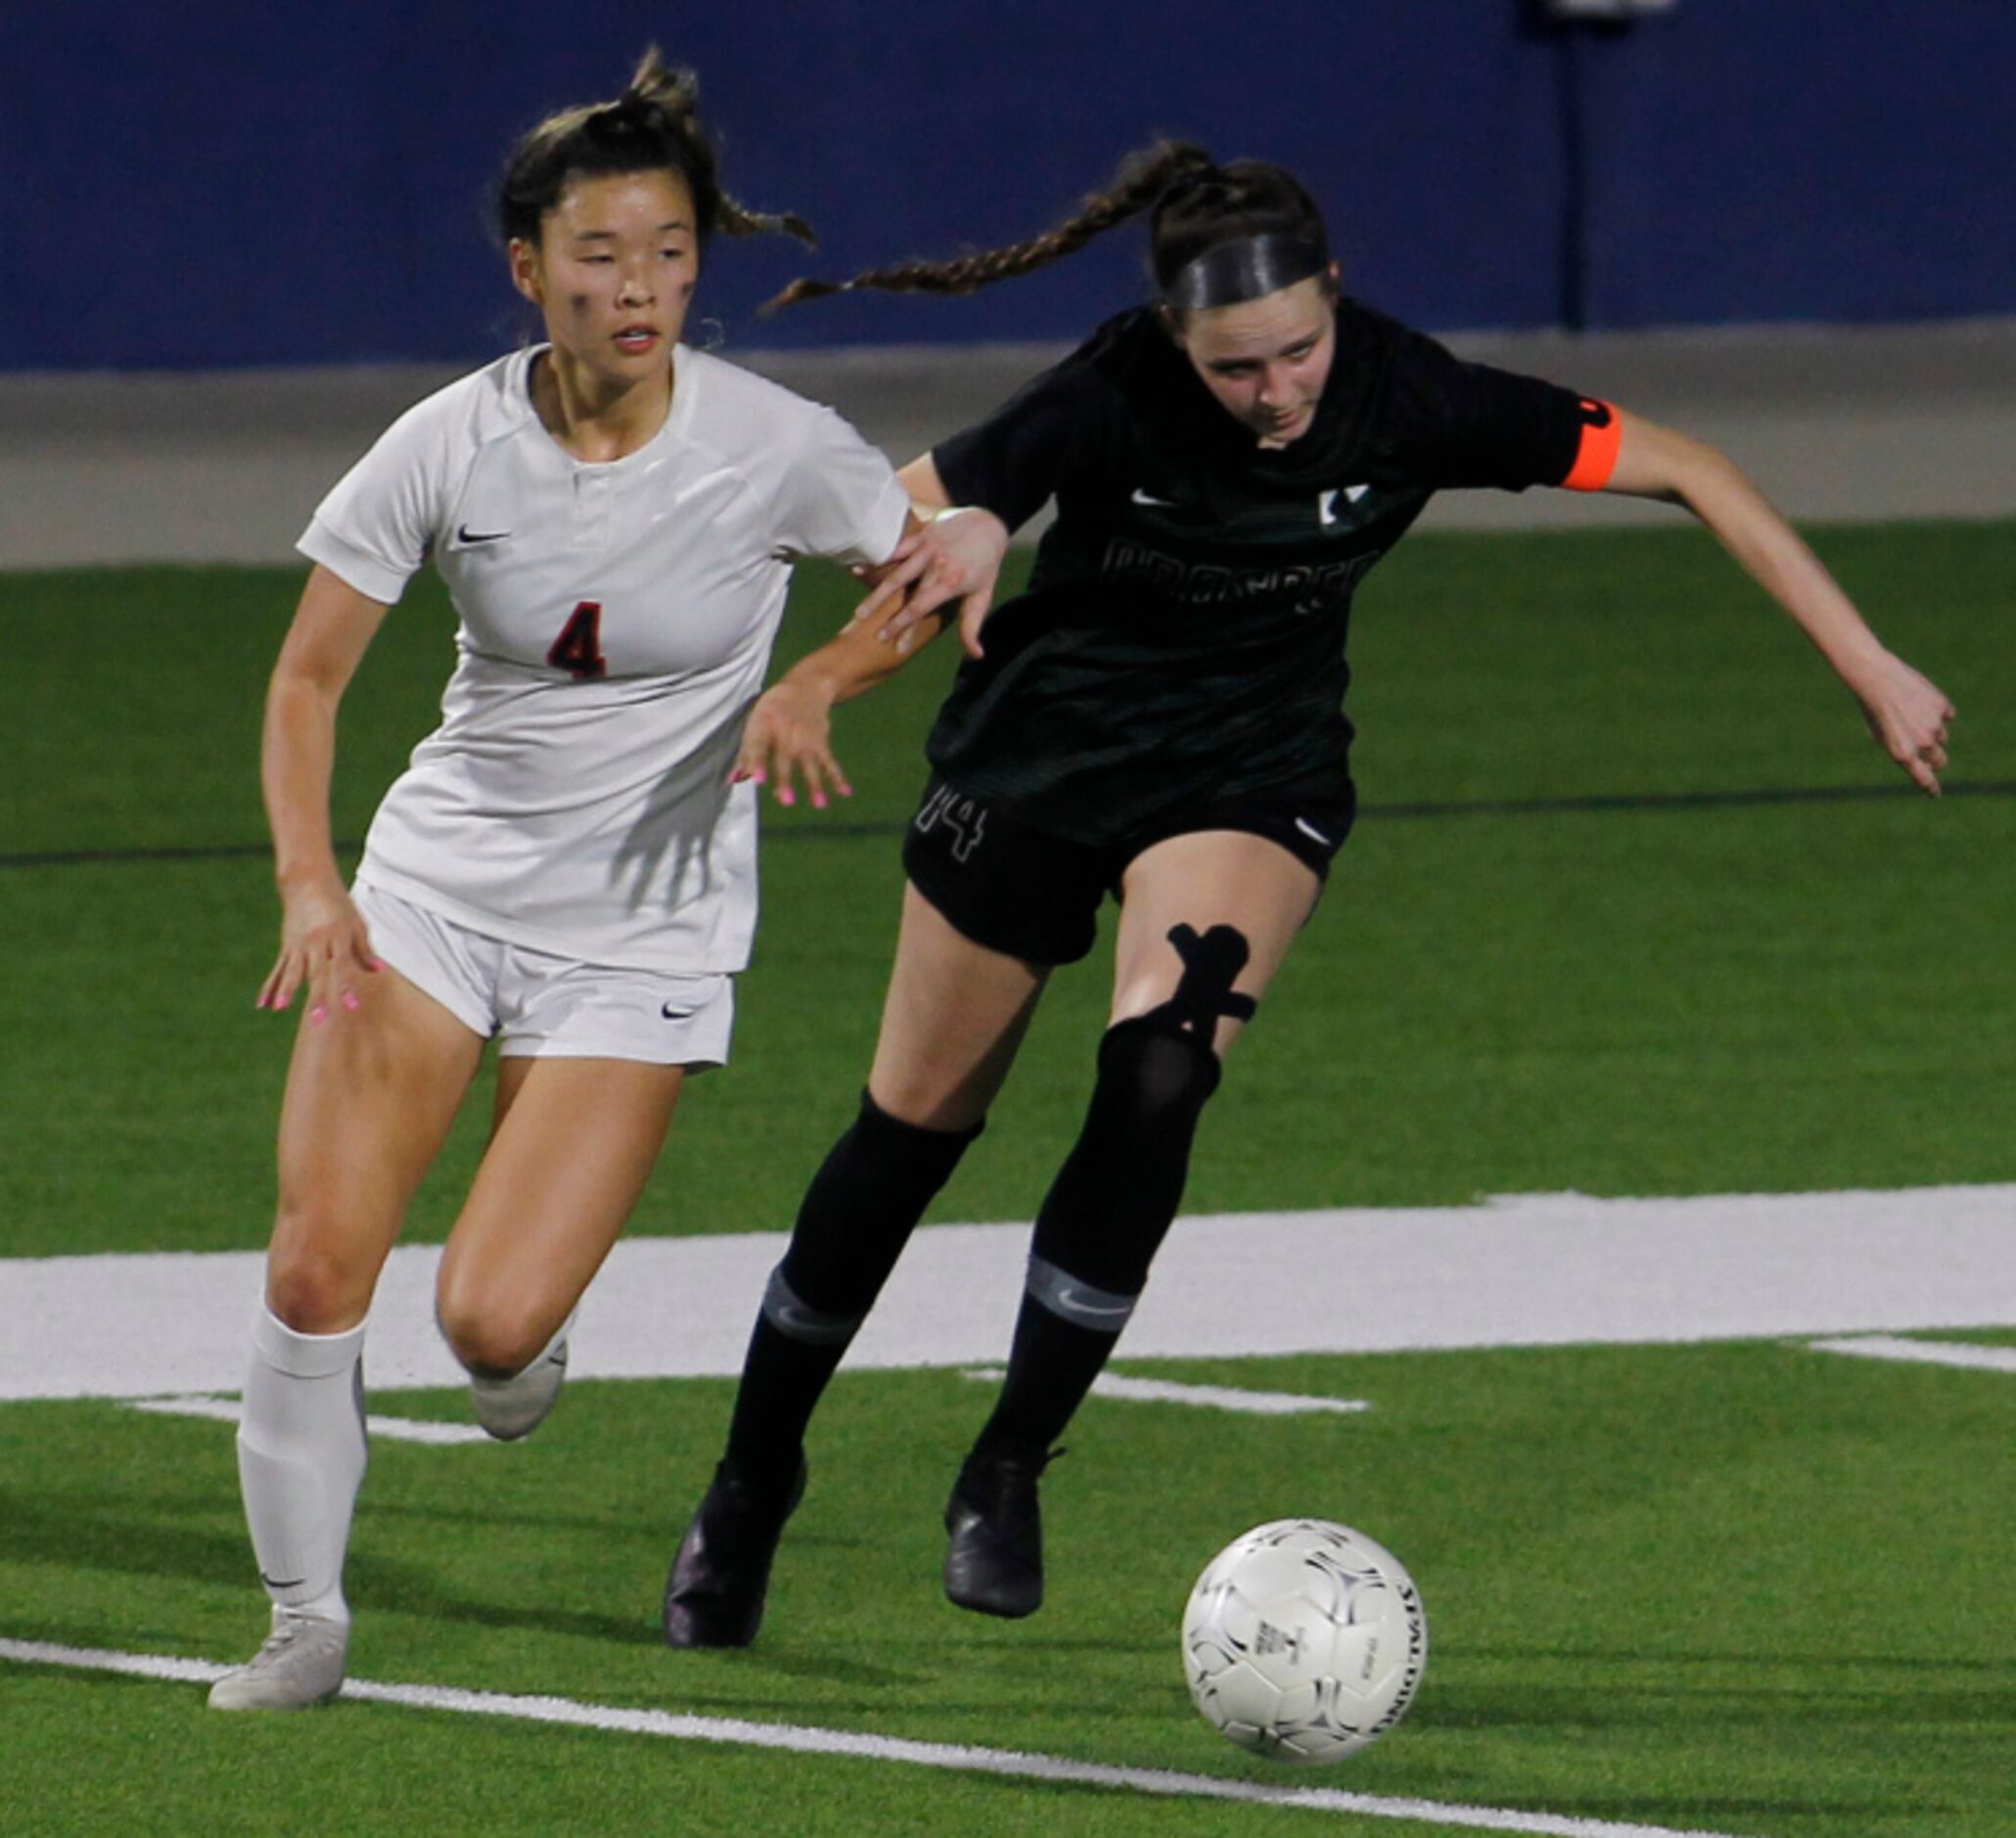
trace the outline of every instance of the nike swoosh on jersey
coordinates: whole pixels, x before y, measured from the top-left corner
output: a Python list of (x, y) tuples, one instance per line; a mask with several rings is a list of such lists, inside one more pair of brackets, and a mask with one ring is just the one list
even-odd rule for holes
[(679, 1021), (690, 1018), (697, 1010), (692, 1007), (677, 1007), (669, 1001), (662, 1005), (661, 1012), (662, 1018), (668, 1021)]
[(456, 536), (457, 543), (462, 546), (478, 546), (503, 540), (512, 534), (510, 530), (483, 532), (472, 531), (466, 524), (459, 528)]
[(1145, 507), (1173, 508), (1178, 501), (1152, 495), (1143, 488), (1136, 487), (1131, 494), (1131, 502)]
[(1294, 820), (1296, 828), (1322, 846), (1331, 847), (1331, 839), (1302, 818), (1298, 817)]

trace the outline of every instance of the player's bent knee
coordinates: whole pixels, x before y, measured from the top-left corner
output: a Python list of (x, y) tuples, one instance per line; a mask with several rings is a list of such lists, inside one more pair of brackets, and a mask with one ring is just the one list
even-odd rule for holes
[(437, 1300), (436, 1318), (441, 1334), (456, 1358), (474, 1377), (507, 1379), (526, 1369), (546, 1348), (555, 1330), (544, 1310), (528, 1304), (513, 1304), (467, 1295), (443, 1293)]
[(266, 1306), (277, 1319), (296, 1333), (319, 1335), (344, 1332), (365, 1318), (375, 1285), (376, 1265), (319, 1242), (313, 1233), (278, 1232), (267, 1259)]
[(1149, 1129), (1166, 1123), (1195, 1118), (1215, 1090), (1221, 1075), (1219, 1059), (1210, 1039), (1173, 1025), (1161, 1010), (1116, 1023), (1103, 1036), (1099, 1051), (1095, 1101), (1107, 1110)]
[(864, 1095), (884, 1120), (913, 1130), (935, 1134), (977, 1135), (985, 1122), (987, 1106), (963, 1089), (946, 1090), (939, 1082), (927, 1081), (904, 1084), (871, 1078)]

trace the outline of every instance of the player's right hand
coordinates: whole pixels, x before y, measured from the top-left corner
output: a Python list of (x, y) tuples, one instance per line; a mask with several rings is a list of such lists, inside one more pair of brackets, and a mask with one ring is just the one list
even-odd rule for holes
[(958, 601), (962, 644), (971, 657), (982, 657), (981, 629), (992, 607), (995, 588), (1010, 535), (1001, 519), (979, 507), (962, 507), (905, 535), (879, 574), (873, 588), (853, 614), (857, 620), (880, 620), (878, 637), (906, 649), (903, 633), (953, 601)]
[(1893, 654), (1883, 653), (1873, 666), (1852, 672), (1849, 683), (1861, 705), (1866, 723), (1875, 741), (1923, 792), (1937, 798), (1942, 791), (1938, 774), (1947, 766), (1948, 724), (1956, 717), (1951, 700), (1933, 682)]
[(298, 988), (307, 988), (309, 1024), (319, 1026), (338, 1013), (356, 1011), (362, 1004), (361, 979), (383, 968), (371, 949), (367, 926), (341, 883), (313, 886), (284, 896), (281, 947), (276, 962), (262, 986), (255, 1006), (277, 1012), (288, 1008)]
[(831, 692), (805, 677), (802, 664), (799, 671), (788, 675), (765, 691), (751, 708), (729, 783), (751, 782), (769, 787), (777, 803), (790, 807), (798, 801), (797, 779), (802, 777), (808, 802), (816, 809), (825, 809), (832, 796), (850, 797), (853, 792), (831, 750)]

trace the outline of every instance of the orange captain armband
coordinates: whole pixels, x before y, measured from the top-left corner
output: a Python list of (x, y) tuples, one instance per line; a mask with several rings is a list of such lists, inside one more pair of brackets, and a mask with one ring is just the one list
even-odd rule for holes
[(1601, 490), (1611, 479), (1621, 446), (1622, 420), (1611, 404), (1585, 397), (1581, 403), (1582, 427), (1575, 463), (1561, 482), (1562, 488), (1591, 492)]

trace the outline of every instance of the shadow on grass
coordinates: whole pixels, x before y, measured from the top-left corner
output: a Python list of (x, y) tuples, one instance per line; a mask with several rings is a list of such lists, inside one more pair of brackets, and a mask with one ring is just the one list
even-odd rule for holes
[[(93, 1570), (150, 1578), (165, 1575), (211, 1583), (252, 1584), (256, 1576), (249, 1541), (243, 1530), (199, 1530), (129, 1508), (128, 1503), (102, 1495), (29, 1494), (0, 1492), (0, 1524), (4, 1524), (4, 1553), (10, 1560), (45, 1563), (58, 1568)], [(204, 1511), (213, 1511), (216, 1501), (205, 1501)]]
[(673, 1528), (669, 1515), (643, 1512), (620, 1514), (525, 1510), (516, 1505), (456, 1506), (420, 1503), (412, 1499), (379, 1498), (367, 1484), (358, 1506), (359, 1516), (389, 1523), (393, 1520), (468, 1528), (480, 1534), (494, 1533), (506, 1523), (512, 1531), (532, 1530), (585, 1535), (604, 1539), (646, 1539), (664, 1547), (667, 1561), (685, 1523), (683, 1519)]

